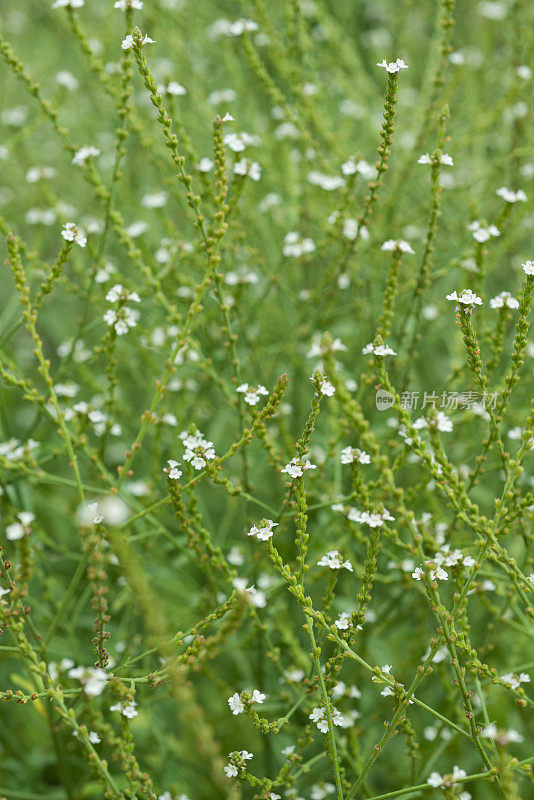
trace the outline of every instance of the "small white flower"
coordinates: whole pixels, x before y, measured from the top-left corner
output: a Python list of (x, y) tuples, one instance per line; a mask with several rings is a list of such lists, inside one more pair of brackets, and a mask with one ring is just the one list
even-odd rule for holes
[(312, 469), (312, 470), (317, 469), (317, 466), (312, 464), (308, 458), (303, 464), (302, 462), (303, 460), (296, 457), (287, 464), (285, 466), (280, 472), (288, 474), (293, 478), (302, 477), (305, 471)]
[(87, 241), (87, 239), (83, 231), (77, 227), (75, 223), (71, 222), (67, 222), (64, 226), (61, 233), (62, 237), (67, 241), (72, 242), (76, 242), (80, 247), (85, 248)]
[(438, 773), (437, 772), (433, 772), (427, 780), (427, 783), (432, 786), (437, 788), (438, 787), (443, 785), (443, 780), (442, 776)]
[(84, 0), (54, 0), (52, 5), (52, 9), (64, 7), (79, 8), (83, 7), (84, 3)]
[(238, 715), (244, 712), (244, 705), (240, 698), (237, 692), (232, 695), (232, 696), (228, 698), (228, 704), (231, 710), (233, 715)]
[(255, 388), (246, 383), (245, 383), (236, 388), (236, 392), (244, 394), (244, 401), (248, 404), (252, 406), (256, 405), (259, 401), (261, 396), (268, 396), (269, 393), (265, 386), (259, 385)]
[(507, 202), (511, 204), (518, 202), (527, 202), (527, 195), (523, 190), (519, 190), (515, 192), (505, 187), (501, 187), (500, 189), (496, 190), (496, 194), (503, 198)]
[(482, 226), (480, 222), (475, 220), (467, 227), (472, 233), (473, 238), (479, 243), (483, 243), (487, 241), (491, 238), (500, 236), (500, 230), (494, 225)]
[(224, 771), (228, 778), (229, 777), (233, 777), (237, 776), (238, 772), (236, 765), (232, 764), (229, 764), (224, 767)]
[(530, 260), (527, 260), (526, 262), (522, 264), (523, 271), (528, 275), (534, 275), (534, 262)]
[(140, 10), (143, 8), (143, 4), (142, 0), (117, 0), (114, 4), (114, 8), (125, 11), (129, 8), (136, 10)]
[(381, 247), (381, 251), (392, 251), (397, 250), (409, 254), (415, 254), (415, 252), (409, 243), (404, 240), (400, 239), (396, 240), (391, 239), (386, 241), (385, 241)]
[(79, 166), (85, 164), (86, 160), (91, 157), (97, 157), (101, 153), (100, 149), (90, 145), (81, 147), (77, 150), (72, 159), (72, 163)]
[(385, 344), (375, 345), (371, 342), (362, 348), (362, 354), (373, 354), (376, 356), (384, 357), (390, 355), (398, 355), (392, 348)]
[(94, 731), (90, 731), (88, 735), (89, 742), (93, 744), (97, 744), (101, 742), (101, 739), (98, 733)]
[(335, 388), (332, 383), (327, 380), (326, 378), (322, 378), (320, 384), (320, 393), (325, 396), (333, 396), (335, 393)]
[(413, 577), (416, 581), (420, 581), (424, 575), (424, 571), (421, 567), (417, 567), (412, 574), (412, 579)]
[(165, 468), (164, 471), (168, 475), (169, 479), (173, 480), (177, 480), (183, 475), (179, 468), (179, 462), (171, 459), (167, 461), (169, 468)]
[(250, 177), (253, 181), (258, 182), (261, 177), (261, 166), (255, 161), (251, 161), (248, 159), (244, 158), (235, 163), (233, 168), (234, 174)]
[(266, 541), (273, 536), (273, 528), (279, 525), (278, 524), (269, 519), (263, 519), (260, 524), (260, 527), (254, 526), (251, 528), (247, 534), (249, 536), (254, 536), (262, 541)]
[[(438, 160), (440, 164), (448, 166), (454, 166), (453, 158), (449, 154), (445, 153), (439, 156)], [(419, 157), (417, 163), (422, 164), (429, 164), (433, 163), (433, 158), (427, 152)]]
[(266, 697), (266, 695), (258, 690), (254, 689), (252, 693), (251, 701), (249, 702), (255, 702), (262, 705)]
[(202, 157), (200, 161), (196, 168), (199, 171), (205, 173), (209, 172), (213, 169), (214, 163), (212, 160), (206, 157)]
[[(133, 36), (134, 35), (128, 34), (122, 42), (121, 47), (124, 51), (132, 48), (135, 44)], [(141, 42), (141, 48), (146, 44), (151, 43), (155, 43), (155, 40), (151, 39), (148, 35), (145, 34)]]
[(326, 566), (333, 570), (344, 568), (353, 573), (353, 568), (351, 563), (348, 559), (344, 562), (340, 554), (337, 550), (333, 550), (324, 555), (316, 564), (320, 566)]
[(356, 461), (362, 464), (367, 464), (371, 463), (371, 456), (358, 448), (348, 447), (343, 449), (340, 454), (340, 458), (341, 464), (350, 464)]
[(118, 703), (110, 707), (109, 711), (118, 711), (124, 716), (130, 719), (134, 718), (139, 713), (136, 709), (137, 703), (133, 701), (129, 703)]
[(507, 291), (504, 291), (499, 294), (490, 300), (490, 306), (495, 309), (498, 308), (507, 307), (511, 309), (517, 309), (519, 306), (519, 301), (515, 298)]
[(388, 62), (384, 59), (382, 62), (378, 62), (377, 66), (384, 68), (391, 74), (400, 72), (400, 70), (408, 68), (403, 59), (398, 59), (394, 62)]
[(339, 617), (335, 620), (334, 625), (340, 630), (347, 630), (349, 627), (351, 619), (351, 615), (347, 612), (342, 612)]
[(452, 300), (463, 305), (467, 307), (473, 307), (476, 305), (482, 305), (482, 300), (470, 289), (463, 289), (459, 296), (456, 291), (446, 296), (446, 300)]

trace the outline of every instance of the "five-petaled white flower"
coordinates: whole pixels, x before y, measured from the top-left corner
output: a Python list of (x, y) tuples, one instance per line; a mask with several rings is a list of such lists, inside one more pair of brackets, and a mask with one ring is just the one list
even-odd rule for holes
[(522, 264), (523, 272), (524, 270), (525, 274), (529, 276), (534, 275), (534, 261), (530, 260), (528, 260)]
[(232, 696), (228, 698), (228, 704), (231, 710), (233, 715), (238, 715), (244, 712), (244, 705), (237, 692), (232, 695)]
[(182, 472), (179, 468), (179, 462), (174, 460), (170, 459), (167, 462), (169, 466), (168, 468), (164, 468), (164, 471), (171, 480), (178, 480), (182, 476)]

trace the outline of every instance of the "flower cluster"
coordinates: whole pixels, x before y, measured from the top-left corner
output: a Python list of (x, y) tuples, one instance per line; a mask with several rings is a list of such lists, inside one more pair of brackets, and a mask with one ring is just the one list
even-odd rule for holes
[(317, 469), (317, 466), (311, 463), (309, 459), (304, 460), (295, 456), (280, 472), (288, 474), (292, 478), (302, 477), (305, 471)]
[(408, 66), (403, 59), (398, 58), (396, 61), (388, 63), (385, 59), (381, 62), (378, 62), (376, 65), (380, 67), (385, 68), (387, 72), (391, 74), (400, 72), (400, 70), (408, 68)]
[(252, 526), (246, 535), (253, 536), (262, 541), (266, 541), (273, 536), (273, 528), (278, 526), (278, 524), (269, 519), (264, 518), (260, 521), (259, 526)]
[(372, 342), (362, 348), (362, 354), (372, 354), (376, 356), (383, 357), (390, 355), (398, 355), (389, 345), (384, 344), (380, 344), (376, 345)]
[(293, 231), (286, 234), (284, 238), (284, 244), (282, 250), (283, 255), (287, 257), (293, 257), (298, 258), (306, 254), (314, 252), (316, 248), (314, 241), (309, 237), (302, 238), (298, 232)]
[(259, 385), (256, 387), (251, 387), (248, 383), (244, 383), (236, 388), (236, 392), (244, 394), (244, 400), (248, 405), (253, 406), (257, 404), (260, 400), (260, 396), (267, 396), (270, 394), (264, 385)]
[(228, 698), (228, 704), (233, 715), (238, 715), (244, 712), (246, 705), (250, 705), (254, 703), (262, 704), (266, 698), (265, 694), (256, 689), (251, 692), (242, 692), (241, 695), (236, 692), (232, 696)]
[(346, 569), (351, 572), (353, 572), (353, 566), (349, 560), (344, 561), (340, 553), (336, 550), (333, 550), (326, 553), (317, 563), (318, 566), (326, 566), (333, 570)]
[(237, 751), (232, 752), (228, 755), (229, 760), (228, 764), (224, 767), (224, 771), (228, 778), (237, 776), (239, 772), (244, 772), (246, 768), (246, 761), (253, 758), (253, 754), (245, 750)]
[(67, 222), (63, 228), (61, 234), (64, 239), (69, 242), (74, 242), (83, 248), (86, 246), (87, 238), (83, 230), (78, 228), (76, 224), (72, 222)]
[(128, 333), (130, 329), (136, 326), (139, 318), (139, 312), (125, 305), (126, 302), (131, 302), (140, 303), (141, 299), (136, 292), (130, 292), (124, 288), (122, 284), (116, 284), (106, 293), (106, 300), (112, 304), (117, 304), (117, 308), (108, 309), (103, 316), (104, 321), (113, 328), (117, 336), (122, 336)]
[(356, 461), (361, 464), (367, 464), (371, 463), (371, 456), (364, 451), (353, 447), (348, 446), (341, 450), (340, 457), (341, 464), (350, 464)]
[(212, 441), (208, 441), (198, 429), (193, 432), (183, 431), (178, 435), (185, 449), (183, 460), (190, 463), (195, 470), (200, 470), (206, 467), (207, 463), (215, 458), (215, 452)]

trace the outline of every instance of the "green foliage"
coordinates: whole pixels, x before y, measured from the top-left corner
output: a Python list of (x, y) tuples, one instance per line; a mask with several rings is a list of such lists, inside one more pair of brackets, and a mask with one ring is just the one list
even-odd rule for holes
[(175, 0), (87, 0), (41, 0), (1, 9), (0, 224), (4, 277), (0, 290), (0, 701), (0, 796), (30, 800), (150, 799), (373, 800), (397, 797), (527, 800), (532, 796), (533, 610), (534, 412), (529, 321), (534, 290), (531, 115), (534, 6), (519, 0), (471, 3), (374, 0), (356, 2)]

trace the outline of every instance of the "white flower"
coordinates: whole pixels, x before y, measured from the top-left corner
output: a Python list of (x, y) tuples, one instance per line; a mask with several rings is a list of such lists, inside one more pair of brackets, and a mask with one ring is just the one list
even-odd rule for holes
[(470, 289), (463, 289), (459, 296), (456, 291), (446, 296), (446, 300), (452, 300), (465, 306), (473, 307), (476, 305), (482, 305), (482, 300)]
[(417, 567), (412, 574), (412, 576), (416, 581), (420, 581), (425, 573), (424, 574), (424, 570), (420, 567)]
[[(448, 166), (454, 166), (453, 158), (449, 154), (445, 153), (440, 155), (438, 159), (440, 164)], [(422, 164), (429, 164), (433, 163), (433, 158), (427, 152), (419, 157), (417, 163)]]
[(437, 788), (438, 787), (443, 785), (443, 780), (442, 776), (438, 773), (437, 772), (433, 772), (427, 780), (427, 783), (432, 786)]
[(107, 673), (102, 669), (96, 669), (92, 667), (86, 667), (80, 666), (69, 669), (68, 676), (78, 680), (83, 686), (85, 694), (91, 697), (99, 696), (103, 691), (106, 685), (108, 677)]
[(250, 702), (255, 702), (262, 705), (266, 697), (266, 695), (258, 690), (254, 689), (256, 690), (253, 690), (252, 695)]
[(337, 190), (345, 185), (345, 180), (340, 176), (330, 176), (314, 170), (307, 175), (308, 182), (318, 186), (324, 190), (329, 191)]
[(515, 298), (507, 291), (504, 291), (499, 294), (490, 300), (490, 304), (491, 308), (498, 308), (507, 307), (511, 309), (517, 309), (519, 306), (519, 301)]
[(353, 573), (353, 568), (351, 563), (348, 559), (344, 562), (340, 554), (337, 550), (333, 550), (321, 557), (321, 558), (316, 564), (320, 566), (326, 566), (333, 570), (344, 568)]
[(453, 778), (457, 781), (458, 781), (462, 780), (467, 777), (467, 774), (465, 770), (460, 768), (456, 765), (454, 765), (453, 768), (453, 774), (452, 772)]
[(479, 243), (483, 243), (487, 241), (492, 237), (496, 237), (500, 236), (500, 230), (494, 225), (483, 227), (479, 221), (474, 221), (467, 227), (472, 233), (473, 238)]
[(178, 96), (182, 96), (187, 94), (187, 89), (176, 81), (172, 81), (167, 84), (166, 89), (167, 94)]
[(255, 161), (251, 161), (245, 158), (235, 163), (233, 168), (234, 174), (250, 177), (253, 181), (258, 182), (261, 177), (261, 166)]
[(5, 530), (7, 540), (16, 541), (22, 539), (25, 533), (23, 525), (19, 522), (15, 522), (7, 526)]
[(74, 155), (72, 160), (72, 164), (79, 165), (85, 164), (85, 161), (90, 157), (96, 157), (101, 154), (101, 150), (93, 146), (89, 145), (88, 146), (84, 146), (78, 149)]
[(381, 247), (381, 251), (391, 251), (398, 250), (405, 253), (410, 254), (414, 254), (415, 252), (412, 248), (410, 244), (404, 240), (400, 239), (396, 240), (391, 239), (386, 241), (385, 241)]
[(95, 744), (100, 743), (101, 739), (98, 733), (94, 731), (90, 731), (88, 734), (88, 738), (90, 743)]
[(252, 406), (256, 405), (259, 401), (261, 396), (268, 396), (269, 393), (265, 386), (259, 385), (255, 388), (246, 383), (245, 383), (236, 388), (236, 392), (244, 394), (244, 401), (248, 404)]
[(143, 4), (142, 0), (117, 0), (114, 4), (114, 8), (125, 11), (129, 8), (136, 10), (140, 10), (143, 8)]
[(340, 454), (340, 458), (341, 464), (349, 464), (357, 461), (362, 464), (367, 464), (371, 463), (371, 456), (358, 448), (348, 447), (343, 449)]
[(254, 536), (262, 541), (266, 541), (273, 536), (273, 528), (279, 525), (278, 524), (269, 519), (263, 519), (260, 524), (260, 527), (252, 526), (247, 535), (250, 536)]
[(376, 356), (384, 357), (390, 355), (398, 355), (392, 348), (385, 344), (375, 345), (371, 342), (362, 348), (362, 354), (373, 354)]
[[(127, 50), (133, 47), (135, 43), (132, 35), (128, 34), (122, 42), (121, 47), (123, 50)], [(151, 39), (146, 33), (141, 42), (141, 47), (148, 43), (155, 43), (155, 40)]]
[(12, 589), (5, 589), (1, 587), (0, 588), (0, 599), (7, 594), (9, 594), (11, 590)]
[(182, 476), (182, 472), (179, 469), (179, 462), (171, 459), (167, 461), (169, 468), (164, 468), (164, 472), (168, 475), (169, 479), (174, 480), (178, 480)]
[(530, 260), (527, 260), (526, 262), (522, 264), (523, 271), (528, 275), (534, 275), (534, 262)]
[(141, 203), (145, 208), (152, 209), (164, 207), (167, 202), (167, 196), (166, 192), (160, 191), (162, 192), (157, 192), (145, 194), (141, 201)]
[(376, 177), (376, 168), (363, 160), (356, 162), (354, 158), (352, 157), (341, 165), (341, 170), (343, 174), (348, 175), (359, 173), (363, 178), (371, 180)]
[(75, 223), (69, 222), (64, 225), (61, 234), (66, 241), (75, 242), (81, 247), (84, 248), (87, 242), (87, 239), (83, 231), (77, 227)]
[(224, 144), (234, 152), (241, 152), (245, 150), (247, 146), (254, 146), (260, 143), (259, 137), (251, 135), (243, 131), (239, 133), (233, 132), (224, 135), (223, 140)]
[(79, 8), (84, 6), (84, 0), (54, 0), (52, 5), (52, 9), (64, 7)]
[(388, 73), (398, 73), (402, 69), (408, 68), (408, 66), (402, 59), (398, 59), (394, 62), (388, 62), (384, 59), (382, 62), (378, 62), (376, 66), (382, 67), (386, 69)]
[(238, 772), (236, 765), (232, 764), (229, 764), (224, 767), (224, 771), (228, 778), (229, 777), (233, 777), (237, 776)]
[(303, 459), (295, 457), (280, 471), (289, 475), (293, 478), (302, 477), (305, 471), (312, 469), (317, 469), (317, 466), (312, 464), (308, 459), (302, 464)]
[(133, 701), (129, 703), (118, 703), (110, 707), (109, 711), (118, 711), (124, 716), (130, 719), (134, 718), (139, 713), (136, 709), (137, 703)]
[(199, 171), (205, 173), (209, 172), (213, 169), (214, 163), (212, 160), (206, 157), (202, 157), (200, 161), (196, 168)]
[(293, 257), (298, 258), (304, 254), (308, 254), (315, 251), (316, 246), (312, 239), (307, 237), (302, 238), (298, 232), (290, 231), (284, 238), (284, 244), (282, 250), (283, 255), (287, 257)]
[(241, 714), (244, 710), (244, 705), (240, 698), (237, 692), (232, 695), (232, 696), (228, 698), (228, 704), (231, 710), (233, 715), (237, 715)]
[(502, 187), (496, 190), (496, 194), (503, 198), (507, 202), (512, 204), (518, 202), (526, 202), (527, 198), (526, 194), (523, 190), (519, 190), (515, 192), (505, 187)]
[(351, 619), (351, 615), (347, 612), (342, 612), (335, 622), (335, 626), (340, 630), (345, 630), (349, 628), (350, 623)]
[(328, 381), (324, 376), (320, 383), (320, 394), (327, 396), (333, 396), (335, 393), (335, 388), (332, 383)]

